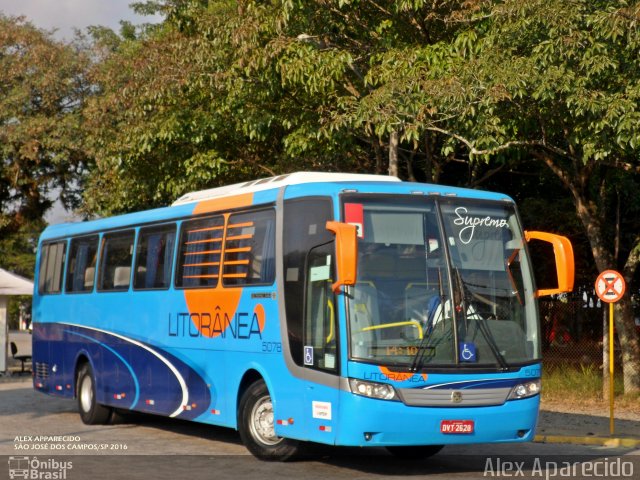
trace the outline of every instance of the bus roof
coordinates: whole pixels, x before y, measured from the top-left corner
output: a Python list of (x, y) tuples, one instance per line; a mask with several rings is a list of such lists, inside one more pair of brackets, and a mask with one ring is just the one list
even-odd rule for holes
[(328, 182), (401, 182), (401, 180), (394, 176), (389, 176), (365, 174), (335, 173), (319, 172), (294, 172), (296, 173), (287, 174), (244, 182), (222, 187), (187, 193), (174, 202), (171, 206), (176, 206), (231, 195), (254, 192), (287, 186), (309, 183)]
[(278, 176), (264, 178), (216, 188), (193, 192), (183, 195), (170, 206), (98, 219), (90, 221), (59, 224), (47, 227), (41, 237), (42, 241), (72, 235), (79, 235), (108, 230), (132, 227), (138, 225), (170, 221), (191, 216), (194, 211), (194, 206), (201, 202), (259, 192), (267, 194), (269, 190), (277, 190), (283, 187), (291, 187), (297, 190), (302, 187), (307, 195), (318, 190), (304, 185), (323, 184), (321, 193), (330, 195), (344, 188), (344, 183), (352, 184), (372, 193), (389, 193), (408, 194), (412, 193), (441, 195), (446, 196), (452, 195), (467, 198), (512, 201), (508, 196), (498, 193), (454, 187), (410, 182), (403, 182), (396, 177), (383, 175), (315, 172), (297, 172)]

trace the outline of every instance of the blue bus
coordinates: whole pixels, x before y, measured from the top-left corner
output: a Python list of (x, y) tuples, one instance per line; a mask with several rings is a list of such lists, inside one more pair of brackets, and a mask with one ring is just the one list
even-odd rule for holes
[[(362, 447), (385, 447), (397, 456), (430, 456), (449, 444), (532, 441), (540, 400), (541, 344), (537, 297), (572, 290), (574, 253), (567, 238), (542, 232), (523, 232), (513, 200), (503, 194), (407, 182), (386, 176), (300, 172), (187, 194), (168, 207), (91, 221), (50, 226), (42, 234), (38, 246), (33, 314), (34, 389), (47, 394), (76, 399), (84, 424), (107, 424), (117, 411), (138, 411), (237, 429), (248, 450), (261, 459), (288, 459), (307, 442)], [(532, 238), (552, 244), (558, 278), (554, 289), (536, 290), (527, 244)]]

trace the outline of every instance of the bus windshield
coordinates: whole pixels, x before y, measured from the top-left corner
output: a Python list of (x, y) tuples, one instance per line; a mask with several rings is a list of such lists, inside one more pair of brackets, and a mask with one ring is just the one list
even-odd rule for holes
[(350, 195), (344, 197), (344, 220), (358, 227), (358, 281), (348, 292), (349, 347), (351, 359), (373, 363), (411, 367), (416, 370), (425, 367), (495, 367), (503, 369), (540, 359), (539, 331), (532, 278), (521, 229), (512, 203), (410, 196)]

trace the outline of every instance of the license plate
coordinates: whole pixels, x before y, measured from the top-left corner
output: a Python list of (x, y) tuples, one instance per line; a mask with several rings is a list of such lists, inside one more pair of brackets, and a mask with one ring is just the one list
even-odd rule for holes
[(443, 420), (440, 427), (441, 433), (446, 434), (472, 434), (474, 431), (474, 420)]

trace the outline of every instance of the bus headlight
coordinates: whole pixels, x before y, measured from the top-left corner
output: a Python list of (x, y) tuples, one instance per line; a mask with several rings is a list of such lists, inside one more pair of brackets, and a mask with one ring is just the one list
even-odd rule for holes
[(516, 399), (521, 399), (531, 397), (540, 393), (541, 385), (540, 379), (535, 380), (516, 385), (512, 390), (508, 398), (509, 400)]
[(363, 396), (373, 398), (387, 400), (398, 400), (395, 390), (391, 385), (380, 383), (360, 380), (358, 379), (350, 378), (349, 383), (352, 393)]

